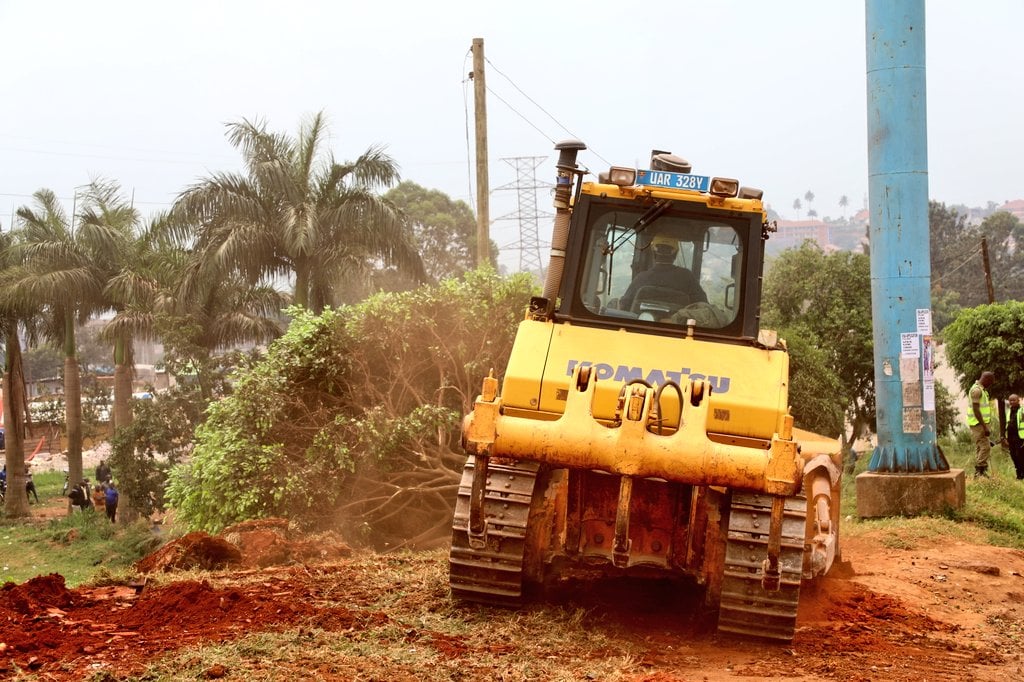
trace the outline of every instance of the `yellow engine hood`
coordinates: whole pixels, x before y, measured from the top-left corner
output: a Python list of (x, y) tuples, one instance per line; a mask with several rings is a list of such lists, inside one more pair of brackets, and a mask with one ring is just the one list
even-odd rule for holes
[[(684, 387), (692, 380), (707, 380), (712, 388), (707, 432), (768, 440), (780, 430), (780, 420), (787, 410), (789, 362), (785, 350), (770, 350), (735, 344), (577, 326), (565, 323), (526, 320), (520, 324), (503, 382), (502, 401), (505, 412), (535, 411), (555, 417), (563, 413), (572, 373), (578, 364), (590, 365), (598, 381), (593, 411), (597, 419), (612, 419), (621, 387), (625, 382), (642, 380), (655, 387), (672, 381)], [(664, 417), (668, 426), (676, 426), (679, 412), (678, 397), (674, 390), (665, 390), (662, 395)]]

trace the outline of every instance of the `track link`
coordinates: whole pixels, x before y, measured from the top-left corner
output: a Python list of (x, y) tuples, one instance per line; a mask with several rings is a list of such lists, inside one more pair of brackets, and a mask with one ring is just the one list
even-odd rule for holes
[(779, 561), (781, 577), (780, 590), (767, 592), (762, 586), (763, 563), (767, 557), (772, 498), (768, 495), (734, 493), (731, 506), (719, 611), (719, 631), (783, 641), (791, 641), (795, 630), (802, 575), (806, 513), (806, 498), (795, 496), (786, 499), (783, 523), (781, 551)]
[(449, 564), (449, 576), (452, 595), (459, 599), (509, 606), (517, 606), (522, 601), (523, 565), (530, 508), (539, 465), (535, 462), (496, 463), (492, 460), (488, 467), (483, 507), (485, 522), (484, 547), (473, 547), (469, 535), (470, 497), (476, 457), (469, 456), (464, 468), (455, 509)]

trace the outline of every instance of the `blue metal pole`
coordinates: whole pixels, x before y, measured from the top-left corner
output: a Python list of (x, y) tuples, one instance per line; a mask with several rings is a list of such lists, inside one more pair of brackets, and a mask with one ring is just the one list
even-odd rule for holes
[(927, 158), (925, 42), (925, 0), (866, 0), (867, 87), (871, 278), (878, 444), (869, 463), (869, 472), (911, 472), (948, 471), (949, 465), (936, 446), (934, 400), (930, 404), (926, 379), (929, 367), (921, 362), (928, 352), (926, 328), (930, 317), (930, 277)]

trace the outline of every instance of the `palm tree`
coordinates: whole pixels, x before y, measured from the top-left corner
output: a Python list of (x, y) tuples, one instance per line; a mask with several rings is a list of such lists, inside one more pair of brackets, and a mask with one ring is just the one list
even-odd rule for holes
[[(141, 218), (133, 206), (121, 196), (120, 188), (116, 183), (98, 180), (92, 183), (79, 219), (82, 226), (98, 231), (107, 230), (110, 236), (108, 243), (113, 250), (106, 272), (102, 292), (103, 305), (111, 306), (117, 315), (122, 315), (139, 295), (136, 289), (145, 285), (145, 280), (139, 276), (138, 269), (143, 262), (140, 251), (140, 242), (136, 232)], [(128, 425), (132, 420), (131, 402), (134, 365), (133, 340), (135, 329), (122, 325), (107, 325), (104, 331), (108, 339), (113, 342), (114, 370), (113, 403), (113, 425), (115, 430)]]
[[(275, 291), (270, 295), (261, 287), (238, 287), (240, 276), (222, 273), (197, 274), (189, 271), (202, 265), (188, 251), (170, 239), (170, 216), (158, 214), (130, 244), (122, 269), (109, 280), (105, 292), (117, 313), (104, 327), (103, 334), (108, 340), (123, 341), (124, 358), (116, 353), (114, 423), (119, 431), (133, 422), (130, 375), (133, 339), (160, 337), (166, 349), (165, 361), (172, 372), (179, 375), (184, 366), (197, 371), (198, 387), (207, 402), (212, 396), (207, 373), (200, 370), (214, 364), (210, 358), (214, 350), (250, 341), (267, 341), (281, 334), (280, 313), (288, 298)], [(115, 442), (113, 457), (120, 471), (129, 473), (122, 480), (120, 516), (126, 522), (136, 518), (143, 507), (145, 491), (131, 487), (145, 480), (147, 453), (136, 451), (130, 437)]]
[[(105, 285), (117, 268), (117, 262), (129, 235), (123, 222), (84, 219), (75, 224), (76, 216), (68, 217), (52, 191), (42, 188), (34, 194), (35, 207), (22, 206), (16, 212), (21, 240), (16, 246), (24, 260), (10, 283), (11, 294), (21, 301), (40, 301), (47, 311), (47, 334), (62, 345), (65, 358), (64, 385), (69, 476), (73, 482), (82, 478), (82, 419), (80, 377), (76, 343), (76, 325), (84, 323), (95, 313), (107, 308), (103, 293)], [(90, 216), (103, 198), (103, 185), (94, 182), (86, 191), (83, 216)]]
[(800, 212), (802, 205), (800, 198), (796, 198), (793, 203), (793, 208), (797, 213), (797, 217), (799, 220)]
[(13, 248), (14, 240), (12, 233), (0, 233), (0, 330), (4, 343), (4, 363), (2, 383), (3, 404), (2, 405), (5, 441), (5, 463), (10, 494), (5, 497), (4, 509), (7, 517), (20, 518), (30, 516), (28, 497), (19, 493), (25, 488), (26, 468), (24, 447), (27, 400), (22, 363), (20, 327), (37, 313), (28, 302), (16, 300), (9, 285), (9, 278), (18, 261), (18, 256)]
[[(209, 366), (216, 351), (235, 347), (247, 343), (267, 343), (280, 336), (284, 330), (283, 310), (290, 302), (291, 296), (267, 284), (251, 284), (238, 273), (225, 272), (209, 266), (196, 256), (183, 262), (178, 285), (168, 297), (165, 306), (164, 326), (172, 325), (177, 359), (196, 368)], [(199, 372), (201, 394), (208, 399), (213, 388), (203, 383), (203, 373)]]
[(843, 216), (845, 220), (846, 214), (846, 209), (849, 204), (849, 198), (845, 194), (840, 197), (839, 201), (839, 205), (843, 210)]
[(199, 225), (195, 248), (204, 262), (218, 270), (238, 272), (250, 283), (284, 275), (294, 279), (293, 302), (317, 311), (343, 300), (346, 277), (358, 276), (375, 260), (412, 272), (417, 279), (424, 278), (422, 262), (398, 212), (376, 192), (398, 181), (396, 163), (378, 147), (371, 147), (354, 162), (337, 163), (329, 152), (323, 153), (327, 126), (322, 111), (301, 126), (297, 139), (267, 131), (265, 123), (244, 121), (228, 124), (228, 139), (242, 154), (246, 169), (245, 175), (219, 172), (184, 191), (173, 208), (182, 225)]
[[(807, 190), (804, 195), (804, 198), (807, 204), (808, 209), (810, 209), (813, 202), (815, 198), (815, 194), (811, 190)], [(816, 212), (815, 215), (816, 217)]]

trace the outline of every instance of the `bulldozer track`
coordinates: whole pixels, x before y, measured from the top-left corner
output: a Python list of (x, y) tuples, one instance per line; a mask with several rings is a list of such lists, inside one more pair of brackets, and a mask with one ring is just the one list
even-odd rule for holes
[(785, 502), (780, 559), (781, 582), (778, 591), (768, 591), (762, 586), (763, 564), (767, 557), (772, 498), (768, 495), (734, 493), (731, 506), (719, 611), (718, 631), (784, 641), (792, 640), (795, 629), (802, 574), (806, 512), (806, 500), (802, 497), (788, 497)]
[(476, 464), (475, 457), (469, 456), (464, 468), (455, 509), (449, 564), (450, 587), (453, 596), (459, 599), (514, 607), (522, 601), (523, 563), (526, 547), (527, 526), (534, 487), (539, 466), (537, 462), (490, 463), (488, 467), (483, 507), (485, 523), (482, 547), (474, 547), (469, 534), (470, 498)]

